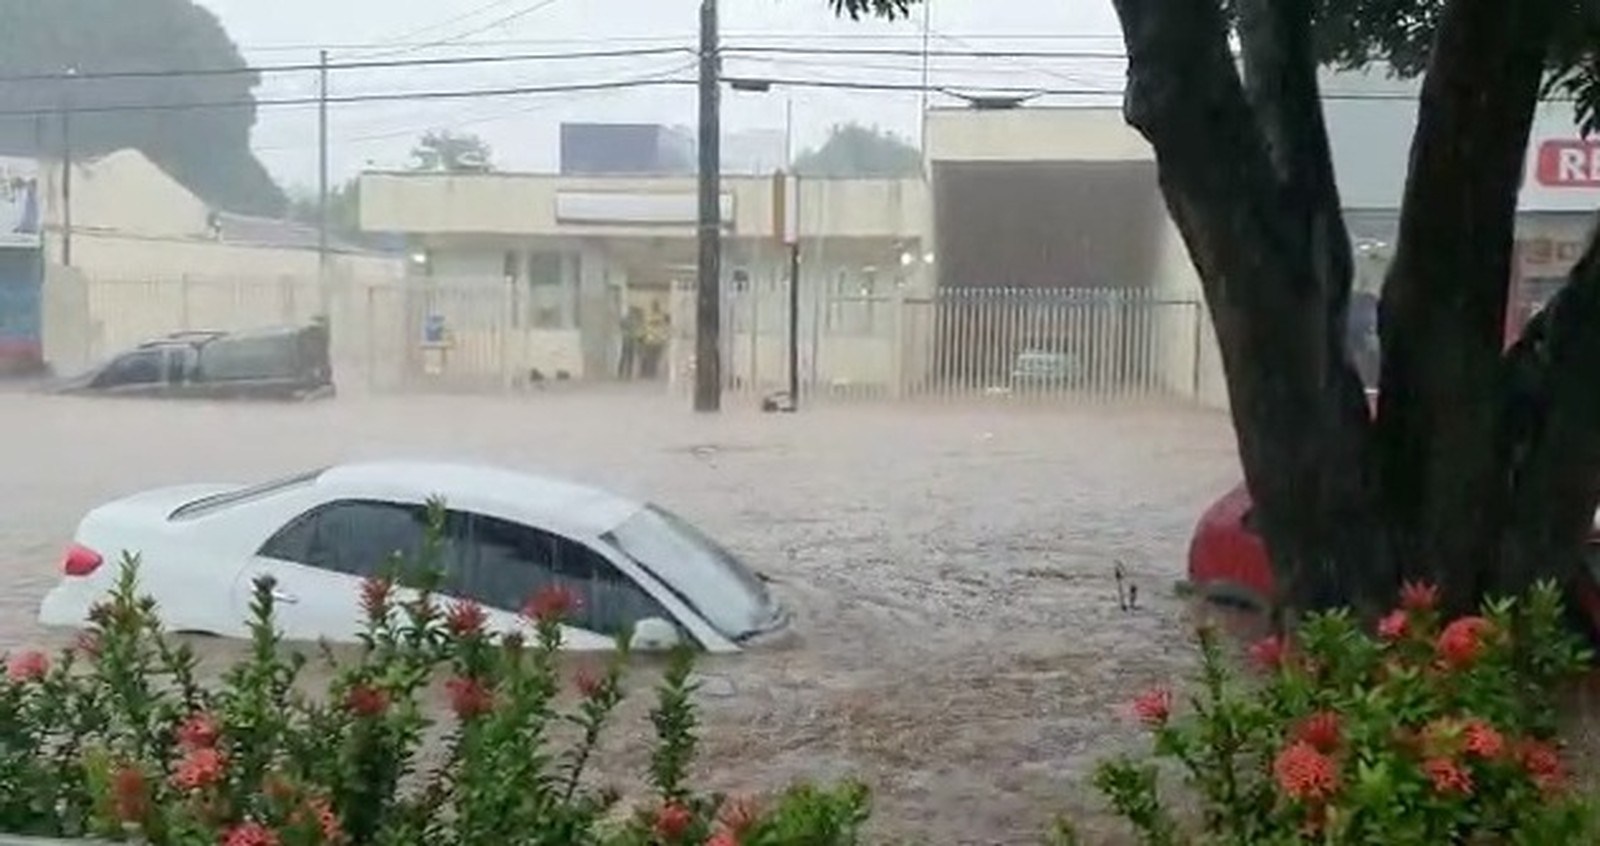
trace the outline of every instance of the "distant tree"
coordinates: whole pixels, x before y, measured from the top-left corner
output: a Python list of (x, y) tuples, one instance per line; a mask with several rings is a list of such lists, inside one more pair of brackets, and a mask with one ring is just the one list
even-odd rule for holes
[(922, 155), (918, 149), (891, 132), (852, 123), (835, 126), (826, 142), (799, 155), (794, 164), (796, 172), (807, 176), (830, 177), (904, 177), (918, 174), (922, 166)]
[(413, 162), (412, 169), (418, 171), (455, 172), (485, 172), (493, 169), (491, 158), (492, 151), (488, 144), (475, 134), (457, 134), (447, 130), (432, 130), (423, 135), (411, 154)]
[[(334, 237), (347, 242), (359, 244), (364, 242), (364, 235), (360, 226), (359, 178), (352, 178), (342, 184), (329, 187), (329, 222), (330, 232)], [(320, 209), (315, 191), (299, 191), (292, 197), (289, 212), (290, 219), (313, 226), (320, 224)]]
[[(285, 210), (287, 199), (249, 148), (250, 134), (255, 118), (254, 86), (259, 83), (214, 15), (190, 0), (0, 0), (0, 76), (58, 75), (75, 68), (80, 77), (123, 71), (152, 72), (154, 76), (31, 80), (0, 83), (0, 153), (56, 158), (63, 147), (63, 107), (87, 109), (144, 105), (187, 106), (183, 108), (78, 112), (70, 117), (70, 135), (75, 157), (92, 157), (125, 148), (138, 149), (205, 201), (216, 207), (242, 213), (279, 215)], [(194, 68), (221, 71), (205, 75), (159, 75)], [(197, 109), (196, 103), (225, 104)]]

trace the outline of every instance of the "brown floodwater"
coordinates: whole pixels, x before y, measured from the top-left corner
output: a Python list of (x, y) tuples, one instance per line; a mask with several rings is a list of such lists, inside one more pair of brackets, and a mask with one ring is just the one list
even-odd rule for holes
[[(935, 844), (1033, 843), (1055, 813), (1093, 814), (1099, 806), (1085, 782), (1095, 761), (1138, 740), (1118, 710), (1138, 690), (1186, 672), (1193, 666), (1183, 603), (1172, 594), (1194, 518), (1238, 477), (1231, 435), (1220, 414), (1157, 405), (1068, 407), (840, 405), (775, 416), (737, 408), (711, 418), (692, 415), (683, 399), (612, 392), (509, 398), (350, 398), (304, 406), (180, 404), (0, 394), (0, 462), (5, 484), (0, 534), (0, 649), (65, 642), (66, 635), (42, 631), (34, 620), (37, 602), (57, 578), (59, 553), (84, 511), (108, 499), (153, 486), (196, 481), (252, 481), (347, 458), (461, 457), (550, 472), (661, 502), (698, 523), (778, 581), (777, 593), (795, 612), (793, 635), (782, 645), (702, 663), (705, 740), (699, 770), (708, 787), (765, 791), (795, 779), (861, 778), (874, 789), (877, 833)], [(634, 698), (600, 762), (600, 777), (630, 787), (646, 761), (648, 696)], [(1120, 562), (1139, 589), (1138, 609), (1120, 611), (1112, 572)], [(233, 646), (201, 641), (209, 662), (223, 661)], [(645, 664), (635, 684), (648, 684), (655, 669)]]

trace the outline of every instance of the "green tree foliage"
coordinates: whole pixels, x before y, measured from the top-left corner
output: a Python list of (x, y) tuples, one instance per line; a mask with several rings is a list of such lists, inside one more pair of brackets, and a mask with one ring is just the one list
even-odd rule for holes
[(436, 172), (484, 172), (492, 170), (492, 151), (488, 144), (477, 135), (469, 133), (459, 134), (446, 130), (433, 130), (424, 134), (411, 153), (413, 170)]
[(819, 177), (903, 177), (920, 173), (922, 158), (919, 150), (892, 133), (851, 123), (835, 126), (826, 142), (799, 155), (793, 165), (800, 175)]
[[(79, 112), (70, 117), (70, 138), (75, 157), (93, 157), (124, 148), (137, 148), (212, 206), (242, 213), (277, 215), (285, 210), (286, 198), (249, 148), (250, 133), (256, 116), (252, 90), (258, 81), (215, 16), (190, 0), (0, 0), (0, 77), (59, 75), (73, 68), (81, 75), (134, 71), (157, 75), (109, 79), (21, 80), (0, 83), (0, 152), (53, 158), (61, 154), (64, 105), (84, 109), (139, 105), (222, 103), (226, 107)], [(170, 71), (197, 69), (223, 71), (208, 75), (160, 75)]]
[[(339, 239), (354, 243), (362, 243), (364, 239), (360, 226), (360, 177), (353, 177), (342, 184), (331, 186), (329, 192), (328, 208), (330, 232)], [(295, 192), (290, 203), (289, 215), (294, 220), (311, 225), (320, 225), (320, 209), (315, 190)]]

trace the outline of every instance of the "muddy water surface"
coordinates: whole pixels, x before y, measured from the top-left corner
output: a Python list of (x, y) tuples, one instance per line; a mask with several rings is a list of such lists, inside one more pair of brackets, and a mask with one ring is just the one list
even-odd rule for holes
[[(712, 419), (691, 415), (680, 401), (630, 395), (479, 398), (347, 399), (301, 407), (167, 404), (4, 395), (0, 395), (0, 586), (0, 649), (63, 641), (34, 623), (35, 604), (56, 578), (60, 550), (84, 510), (113, 497), (158, 485), (198, 481), (251, 481), (338, 460), (403, 456), (482, 459), (567, 476), (661, 502), (697, 522), (780, 581), (779, 596), (796, 611), (795, 638), (781, 646), (703, 665), (706, 739), (701, 768), (716, 787), (768, 788), (796, 778), (861, 777), (875, 788), (880, 833), (933, 843), (1033, 843), (1052, 814), (1095, 806), (1082, 781), (1095, 760), (1134, 737), (1116, 710), (1135, 691), (1190, 668), (1183, 609), (1171, 590), (1194, 517), (1236, 477), (1231, 438), (1221, 415), (1162, 407), (1057, 409), (876, 406), (832, 407), (781, 417), (734, 409)], [(643, 764), (647, 724), (631, 718), (603, 757), (604, 776), (622, 783)], [(1120, 561), (1141, 591), (1138, 611), (1120, 612), (1111, 573)], [(216, 659), (229, 647), (201, 644)]]

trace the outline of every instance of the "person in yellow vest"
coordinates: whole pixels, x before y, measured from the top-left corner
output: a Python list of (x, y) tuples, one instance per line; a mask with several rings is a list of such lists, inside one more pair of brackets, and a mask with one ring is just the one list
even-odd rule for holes
[(655, 379), (660, 377), (660, 363), (670, 336), (670, 319), (661, 307), (661, 303), (658, 299), (652, 303), (644, 322), (641, 349), (642, 377), (648, 379)]

